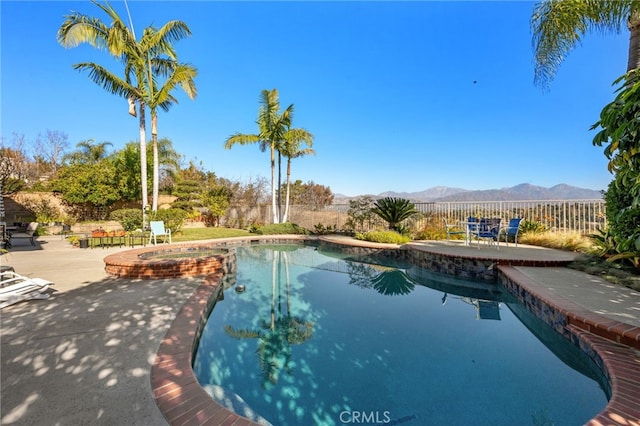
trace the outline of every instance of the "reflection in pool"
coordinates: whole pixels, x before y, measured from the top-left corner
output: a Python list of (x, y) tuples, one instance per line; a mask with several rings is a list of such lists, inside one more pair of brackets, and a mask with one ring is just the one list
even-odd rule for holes
[(337, 425), (350, 423), (432, 425), (576, 425), (585, 423), (605, 406), (608, 398), (600, 386), (599, 370), (579, 351), (513, 301), (498, 285), (457, 279), (432, 273), (418, 267), (385, 261), (385, 265), (356, 261), (343, 255), (300, 245), (260, 245), (237, 248), (237, 282), (245, 286), (245, 292), (225, 291), (224, 300), (217, 303), (203, 331), (193, 366), (200, 383), (218, 402), (255, 421), (277, 425)]

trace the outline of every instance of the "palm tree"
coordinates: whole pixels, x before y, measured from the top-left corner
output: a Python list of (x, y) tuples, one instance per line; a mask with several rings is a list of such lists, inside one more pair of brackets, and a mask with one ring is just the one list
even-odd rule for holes
[(127, 99), (129, 114), (136, 116), (136, 102), (139, 112), (140, 155), (143, 215), (148, 205), (146, 143), (146, 123), (145, 102), (149, 101), (150, 88), (153, 84), (153, 78), (157, 73), (165, 75), (169, 61), (161, 59), (161, 55), (167, 55), (171, 61), (177, 59), (171, 43), (191, 34), (187, 25), (181, 21), (170, 21), (157, 31), (153, 30), (153, 37), (144, 38), (138, 43), (132, 26), (130, 30), (114, 9), (107, 3), (103, 5), (94, 0), (91, 1), (107, 14), (112, 21), (109, 27), (99, 19), (75, 12), (68, 15), (57, 33), (58, 42), (65, 48), (75, 47), (82, 43), (88, 43), (96, 48), (107, 50), (110, 54), (124, 63), (124, 80), (98, 64), (91, 62), (75, 64), (74, 69), (88, 71), (90, 79), (107, 91)]
[[(158, 107), (167, 112), (173, 103), (179, 103), (171, 93), (176, 87), (180, 86), (190, 99), (194, 99), (197, 94), (194, 79), (197, 74), (197, 70), (193, 66), (186, 64), (179, 64), (174, 61), (170, 61), (166, 66), (171, 70), (167, 78), (159, 89), (155, 87), (155, 79), (151, 77), (148, 89), (145, 93), (148, 97), (147, 104), (150, 110), (153, 153), (153, 180), (152, 211), (156, 212), (158, 207), (159, 185), (159, 163), (157, 131), (157, 111)], [(149, 28), (145, 30), (145, 34)]]
[(272, 213), (274, 223), (280, 223), (280, 218), (276, 206), (275, 167), (275, 152), (285, 138), (285, 134), (290, 127), (293, 110), (293, 104), (289, 105), (282, 113), (279, 112), (280, 106), (277, 89), (269, 90), (264, 89), (261, 93), (260, 100), (261, 105), (259, 109), (258, 117), (256, 122), (259, 128), (259, 134), (246, 134), (236, 133), (227, 138), (224, 147), (228, 149), (237, 144), (244, 145), (248, 144), (259, 143), (261, 151), (266, 151), (267, 147), (270, 149), (271, 172)]
[[(109, 4), (102, 5), (92, 0), (94, 4), (104, 11), (112, 20), (110, 27), (99, 19), (75, 12), (68, 15), (57, 33), (57, 40), (65, 48), (75, 47), (82, 43), (88, 43), (97, 49), (105, 49), (114, 57), (123, 60), (126, 70), (132, 65), (134, 57), (139, 56), (139, 47), (134, 34)], [(89, 72), (89, 78), (109, 92), (128, 99), (129, 113), (135, 116), (134, 100), (143, 98), (137, 87), (131, 83), (128, 71), (126, 80), (121, 78), (110, 72), (105, 68), (95, 63), (81, 63), (73, 65), (74, 69)], [(146, 168), (146, 143), (144, 106), (141, 104), (139, 122), (140, 142), (141, 183), (142, 187), (142, 207), (144, 212), (148, 203), (148, 198)]]
[(535, 61), (535, 83), (543, 87), (547, 87), (555, 75), (557, 70), (564, 58), (581, 40), (588, 31), (612, 32), (619, 33), (625, 23), (630, 32), (629, 51), (627, 71), (640, 67), (640, 0), (544, 0), (535, 5), (531, 20)]
[[(298, 158), (307, 155), (315, 155), (315, 152), (312, 147), (313, 141), (313, 135), (309, 132), (301, 128), (290, 129), (286, 132), (284, 142), (280, 148), (280, 152), (287, 158), (286, 195), (285, 210), (282, 221), (287, 222), (289, 210), (290, 188), (291, 162), (292, 158)], [(301, 149), (301, 145), (303, 142), (307, 144), (307, 148)]]
[(107, 146), (113, 145), (109, 142), (94, 143), (93, 139), (79, 142), (76, 146), (77, 150), (65, 156), (63, 160), (67, 161), (73, 164), (96, 164), (107, 157)]

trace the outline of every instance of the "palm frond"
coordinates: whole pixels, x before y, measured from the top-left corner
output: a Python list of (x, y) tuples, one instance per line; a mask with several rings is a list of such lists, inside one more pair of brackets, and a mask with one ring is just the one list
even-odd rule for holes
[(226, 139), (224, 147), (229, 150), (233, 145), (239, 144), (237, 145), (243, 145), (252, 144), (260, 141), (260, 136), (253, 134), (247, 134), (235, 133)]
[(80, 71), (88, 71), (89, 78), (108, 92), (120, 96), (127, 98), (132, 98), (136, 99), (140, 97), (138, 90), (133, 86), (128, 83), (98, 64), (92, 63), (81, 63), (73, 65), (73, 68)]
[(581, 43), (583, 37), (588, 31), (593, 30), (604, 32), (618, 32), (629, 18), (632, 9), (638, 7), (633, 0), (545, 0), (535, 4), (531, 20), (531, 27), (533, 35), (532, 42), (535, 63), (534, 74), (534, 83), (543, 87), (547, 87), (556, 74), (559, 67), (568, 53)]

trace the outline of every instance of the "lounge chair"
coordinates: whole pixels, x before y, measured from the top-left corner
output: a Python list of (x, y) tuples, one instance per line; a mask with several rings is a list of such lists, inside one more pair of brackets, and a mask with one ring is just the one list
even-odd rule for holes
[(40, 278), (30, 278), (8, 270), (0, 273), (0, 309), (5, 307), (25, 300), (38, 299), (47, 299), (50, 295), (44, 292), (54, 283)]
[(20, 230), (16, 232), (11, 232), (9, 239), (9, 247), (13, 246), (13, 241), (17, 239), (28, 239), (32, 246), (36, 246), (34, 238), (35, 233), (38, 227), (38, 222), (30, 222), (24, 231)]
[(165, 228), (164, 221), (150, 221), (150, 228), (151, 232), (149, 240), (149, 245), (153, 239), (154, 245), (157, 245), (157, 237), (159, 236), (163, 237), (163, 243), (171, 243), (171, 231), (169, 228)]
[(456, 226), (452, 224), (448, 224), (446, 218), (442, 217), (445, 229), (447, 243), (449, 243), (451, 234), (452, 235), (466, 235), (468, 231), (460, 230), (453, 230)]

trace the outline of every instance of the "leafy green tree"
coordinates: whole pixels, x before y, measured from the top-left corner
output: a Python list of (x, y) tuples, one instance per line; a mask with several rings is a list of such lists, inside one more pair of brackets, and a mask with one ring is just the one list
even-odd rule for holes
[[(140, 157), (139, 144), (135, 142), (128, 142), (124, 148), (112, 154), (111, 159), (116, 172), (116, 181), (123, 195), (123, 200), (130, 201), (141, 200), (141, 190), (142, 186), (140, 181), (142, 174), (140, 171), (140, 164), (139, 159)], [(147, 163), (147, 172), (151, 166)], [(149, 176), (148, 172), (145, 176)]]
[(531, 24), (533, 39), (535, 66), (535, 82), (544, 87), (548, 86), (555, 75), (558, 68), (566, 56), (576, 45), (580, 44), (583, 36), (590, 31), (619, 33), (625, 24), (630, 32), (629, 53), (627, 71), (640, 67), (640, 2), (636, 0), (544, 0), (536, 4), (532, 13)]
[(215, 187), (205, 192), (201, 198), (201, 205), (207, 209), (206, 217), (208, 223), (214, 226), (218, 226), (221, 217), (225, 215), (231, 204), (233, 193), (231, 189), (224, 185), (216, 185)]
[(638, 138), (640, 131), (640, 123), (637, 119), (640, 113), (640, 70), (633, 70), (615, 82), (622, 84), (618, 90), (618, 94), (615, 100), (604, 107), (601, 113), (599, 121), (592, 126), (592, 130), (600, 128), (592, 143), (597, 146), (605, 146), (604, 153), (609, 160), (608, 169), (616, 175), (605, 194), (609, 232), (615, 245), (614, 250), (619, 254), (609, 259), (631, 259), (635, 266), (640, 268), (640, 179), (640, 142)]
[(118, 186), (114, 185), (114, 181), (116, 181), (116, 171), (112, 164), (108, 159), (95, 164), (80, 164), (63, 167), (58, 172), (57, 177), (52, 184), (53, 191), (61, 194), (61, 198), (66, 204), (91, 208), (100, 207), (106, 207), (110, 206), (117, 201), (123, 198)]
[(293, 104), (290, 105), (280, 114), (280, 105), (277, 89), (272, 90), (262, 90), (260, 98), (260, 106), (256, 123), (258, 123), (259, 133), (255, 134), (248, 134), (236, 133), (227, 138), (224, 145), (225, 149), (230, 149), (237, 144), (243, 145), (250, 144), (259, 143), (261, 151), (265, 152), (268, 147), (270, 153), (271, 175), (271, 188), (273, 223), (280, 223), (280, 217), (276, 202), (275, 153), (285, 139), (285, 133), (290, 129), (293, 111)]
[(374, 206), (372, 212), (388, 223), (389, 230), (399, 231), (399, 227), (401, 222), (409, 218), (417, 212), (413, 203), (406, 199), (391, 197), (385, 197), (374, 202)]

